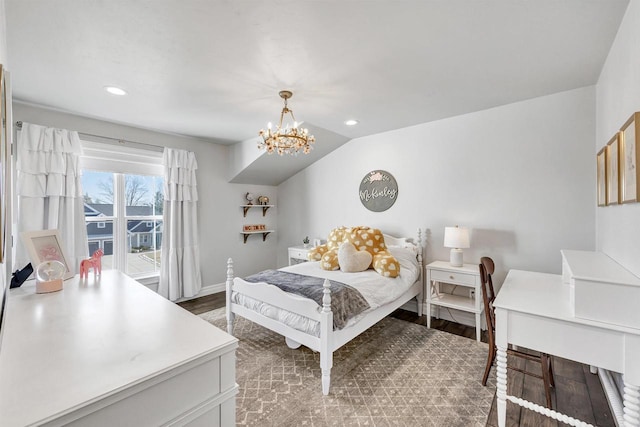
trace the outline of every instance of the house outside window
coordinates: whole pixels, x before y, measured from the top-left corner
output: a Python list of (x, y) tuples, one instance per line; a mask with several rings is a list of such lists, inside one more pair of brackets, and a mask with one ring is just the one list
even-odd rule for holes
[(100, 144), (83, 141), (82, 180), (85, 201), (84, 208), (88, 239), (88, 247), (90, 255), (98, 249), (104, 250), (103, 269), (117, 269), (134, 278), (158, 277), (160, 269), (163, 230), (162, 213), (164, 199), (163, 194), (164, 179), (160, 153), (143, 150), (126, 150), (122, 152), (120, 147), (104, 149), (104, 144)]

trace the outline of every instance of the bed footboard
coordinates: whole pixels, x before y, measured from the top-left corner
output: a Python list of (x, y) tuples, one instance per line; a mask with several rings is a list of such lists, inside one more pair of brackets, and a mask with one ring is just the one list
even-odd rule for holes
[[(287, 293), (275, 286), (267, 284), (254, 284), (238, 279), (234, 280), (233, 261), (230, 257), (227, 262), (226, 305), (227, 332), (233, 336), (233, 324), (236, 314), (240, 315), (256, 323), (284, 336), (287, 340), (302, 344), (320, 353), (320, 365), (322, 373), (322, 387), (324, 396), (328, 394), (330, 386), (330, 375), (333, 363), (333, 314), (331, 310), (331, 293), (329, 280), (325, 279), (323, 286), (323, 296), (321, 309), (314, 301), (300, 296)], [(253, 299), (270, 305), (276, 308), (286, 310), (318, 322), (320, 326), (320, 334), (319, 338), (297, 330), (233, 302), (232, 296), (235, 291)]]
[(233, 335), (233, 322), (235, 318), (235, 315), (232, 310), (232, 302), (233, 280), (233, 262), (232, 258), (228, 258), (227, 265), (226, 293), (226, 310), (227, 328), (227, 332), (231, 335)]

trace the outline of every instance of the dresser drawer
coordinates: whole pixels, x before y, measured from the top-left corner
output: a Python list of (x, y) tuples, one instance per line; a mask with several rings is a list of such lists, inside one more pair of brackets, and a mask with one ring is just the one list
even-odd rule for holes
[(431, 270), (431, 280), (434, 281), (447, 283), (467, 285), (474, 286), (476, 282), (476, 276), (472, 274), (445, 271), (437, 270)]
[(308, 260), (307, 259), (308, 250), (304, 249), (289, 249), (289, 257), (291, 258)]

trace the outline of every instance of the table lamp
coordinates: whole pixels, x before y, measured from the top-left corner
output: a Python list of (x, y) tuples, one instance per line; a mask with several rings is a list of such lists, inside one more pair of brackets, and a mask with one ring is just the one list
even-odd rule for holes
[(456, 225), (455, 227), (445, 227), (444, 242), (444, 247), (452, 248), (450, 252), (450, 266), (459, 267), (463, 266), (463, 253), (462, 248), (470, 248), (469, 233), (467, 228), (461, 228)]

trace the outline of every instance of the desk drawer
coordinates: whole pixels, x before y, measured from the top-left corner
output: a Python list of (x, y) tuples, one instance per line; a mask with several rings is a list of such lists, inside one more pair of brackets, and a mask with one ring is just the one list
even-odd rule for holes
[(476, 276), (472, 274), (463, 273), (446, 271), (436, 270), (431, 270), (431, 280), (440, 282), (456, 284), (475, 286), (476, 282)]
[(289, 256), (290, 258), (306, 260), (309, 258), (307, 258), (308, 250), (304, 249), (289, 249)]

